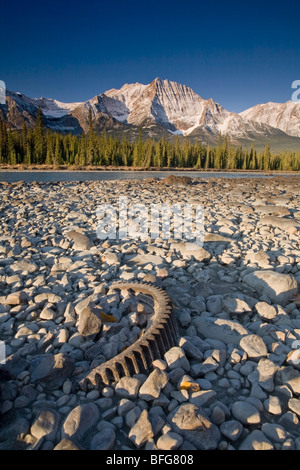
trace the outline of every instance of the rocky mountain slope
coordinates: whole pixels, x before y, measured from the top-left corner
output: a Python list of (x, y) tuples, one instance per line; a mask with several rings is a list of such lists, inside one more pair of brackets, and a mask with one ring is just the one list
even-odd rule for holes
[(167, 80), (156, 79), (148, 85), (137, 83), (124, 85), (120, 90), (112, 89), (81, 103), (64, 103), (56, 100), (43, 98), (37, 99), (30, 98), (20, 93), (7, 92), (6, 105), (0, 105), (0, 115), (12, 129), (21, 129), (25, 120), (30, 127), (34, 125), (38, 107), (42, 109), (47, 127), (58, 132), (71, 132), (77, 134), (89, 131), (89, 113), (91, 108), (94, 128), (96, 132), (106, 132), (115, 136), (126, 136), (131, 140), (137, 137), (141, 128), (144, 137), (173, 139), (177, 135), (199, 140), (209, 144), (217, 144), (220, 133), (228, 136), (232, 144), (264, 146), (267, 141), (279, 148), (300, 148), (300, 107), (295, 103), (259, 105), (239, 114), (228, 111), (212, 99), (205, 100), (187, 86)]
[(287, 134), (293, 136), (300, 137), (300, 104), (297, 102), (289, 101), (285, 103), (275, 103), (271, 102), (264, 104), (259, 104), (240, 113), (240, 115), (243, 119), (250, 120), (255, 120), (256, 122), (263, 123), (282, 130)]

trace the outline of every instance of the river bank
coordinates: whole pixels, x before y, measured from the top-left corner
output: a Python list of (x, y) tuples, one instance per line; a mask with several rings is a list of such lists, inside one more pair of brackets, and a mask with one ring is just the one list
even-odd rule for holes
[[(299, 239), (300, 217), (300, 191), (298, 178), (196, 178), (187, 186), (165, 184), (156, 178), (114, 181), (0, 183), (1, 196), (0, 205), (0, 340), (5, 343), (5, 363), (1, 367), (0, 449), (42, 449), (176, 450), (300, 449), (299, 430), (300, 372), (299, 368), (300, 314), (298, 297), (300, 277), (300, 252)], [(178, 345), (153, 364), (154, 370), (121, 379), (119, 383), (86, 390), (80, 386), (82, 377), (132, 344), (143, 334), (151, 308), (140, 300), (119, 293), (109, 287), (117, 280), (151, 282), (165, 290), (172, 302), (179, 329)], [(202, 205), (204, 210), (204, 244), (187, 251), (184, 240), (159, 237), (142, 239), (99, 239), (97, 208), (105, 203), (115, 207), (121, 197), (127, 197), (128, 205), (140, 204), (149, 209), (155, 204)]]
[[(155, 169), (133, 169), (121, 168), (120, 170), (107, 167), (103, 170), (97, 167), (96, 169), (86, 167), (82, 170), (77, 167), (70, 170), (70, 167), (64, 167), (54, 170), (53, 167), (43, 167), (44, 169), (37, 167), (28, 167), (28, 169), (23, 170), (15, 168), (13, 169), (4, 169), (0, 170), (0, 181), (10, 183), (22, 181), (25, 183), (31, 183), (35, 181), (41, 183), (45, 182), (53, 183), (61, 181), (90, 181), (113, 180), (117, 181), (128, 180), (143, 180), (152, 178), (161, 180), (169, 175), (186, 176), (199, 179), (214, 178), (236, 179), (245, 178), (264, 178), (266, 179), (275, 177), (274, 173), (268, 172), (234, 171), (207, 171), (191, 169), (175, 169), (171, 170)], [(276, 178), (300, 178), (300, 172), (283, 172), (276, 174)]]
[(132, 172), (190, 172), (197, 173), (195, 172), (206, 173), (232, 173), (255, 174), (262, 174), (272, 176), (284, 174), (298, 175), (300, 173), (296, 171), (282, 171), (278, 170), (274, 171), (250, 170), (236, 169), (224, 169), (202, 168), (181, 168), (159, 167), (144, 167), (122, 166), (104, 166), (96, 165), (98, 166), (86, 165), (47, 165), (43, 164), (39, 165), (34, 165), (18, 164), (14, 165), (0, 164), (0, 172), (5, 171), (81, 171), (95, 171), (103, 172), (101, 171)]

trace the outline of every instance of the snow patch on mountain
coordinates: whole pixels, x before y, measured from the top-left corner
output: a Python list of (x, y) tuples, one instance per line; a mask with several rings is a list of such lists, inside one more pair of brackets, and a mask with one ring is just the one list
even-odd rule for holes
[(68, 103), (61, 102), (53, 99), (40, 98), (35, 100), (38, 107), (40, 107), (43, 113), (46, 117), (57, 118), (59, 118), (69, 113), (75, 109), (75, 108), (81, 104), (80, 102)]

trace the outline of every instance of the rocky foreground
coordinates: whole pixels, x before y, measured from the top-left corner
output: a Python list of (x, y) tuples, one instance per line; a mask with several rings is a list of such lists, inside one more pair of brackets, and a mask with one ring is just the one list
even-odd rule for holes
[[(192, 184), (180, 186), (172, 180), (168, 186), (157, 179), (143, 181), (46, 183), (0, 183), (0, 337), (2, 349), (0, 414), (0, 449), (78, 449), (219, 450), (300, 449), (300, 313), (298, 288), (300, 280), (300, 192), (299, 177), (280, 177), (229, 179), (194, 179)], [(143, 335), (151, 309), (140, 300), (121, 296), (109, 286), (116, 280), (152, 282), (166, 290), (172, 301), (180, 332), (178, 345), (169, 350), (163, 358), (155, 361), (149, 373), (128, 377), (99, 389), (81, 389), (79, 380), (95, 367), (115, 356)], [(205, 237), (203, 249), (195, 245), (190, 251), (180, 240), (98, 240), (96, 207), (104, 203), (117, 204), (119, 196), (127, 196), (130, 203), (204, 204)]]

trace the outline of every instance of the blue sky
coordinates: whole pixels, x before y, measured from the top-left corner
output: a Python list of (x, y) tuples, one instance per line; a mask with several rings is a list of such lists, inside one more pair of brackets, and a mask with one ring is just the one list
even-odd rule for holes
[(111, 88), (119, 88), (125, 83), (149, 83), (157, 77), (176, 81), (187, 85), (205, 99), (212, 98), (230, 111), (239, 112), (253, 105), (269, 101), (284, 102), (291, 99), (292, 92), (291, 85), (294, 80), (300, 80), (300, 0), (271, 1), (217, 0), (213, 1), (191, 0), (152, 0), (146, 3), (139, 0), (113, 1), (41, 0), (2, 0), (0, 6), (0, 38), (1, 42), (0, 79), (4, 80), (8, 89), (22, 92), (32, 97), (46, 97), (68, 102), (86, 100)]

